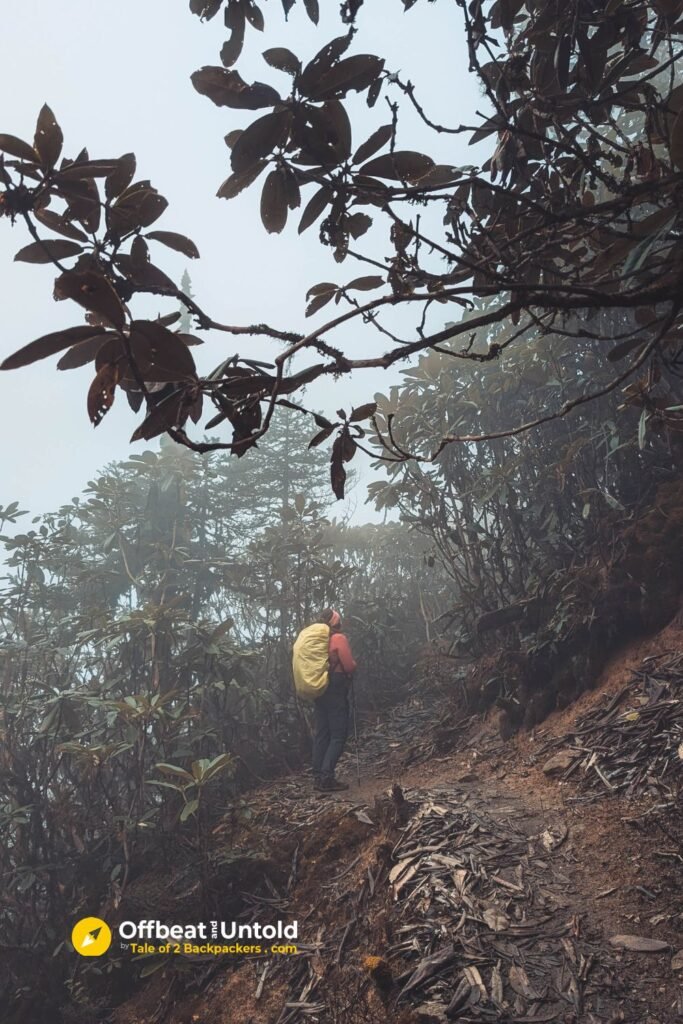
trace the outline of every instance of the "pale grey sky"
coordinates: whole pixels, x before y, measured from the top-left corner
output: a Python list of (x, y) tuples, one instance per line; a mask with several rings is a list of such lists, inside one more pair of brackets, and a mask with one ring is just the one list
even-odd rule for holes
[[(222, 139), (229, 130), (249, 123), (259, 114), (217, 108), (193, 89), (189, 75), (200, 66), (220, 64), (218, 53), (226, 35), (220, 15), (205, 25), (189, 13), (187, 0), (61, 0), (24, 0), (19, 4), (4, 4), (0, 45), (0, 129), (31, 141), (38, 111), (45, 101), (51, 105), (65, 133), (65, 154), (73, 157), (86, 144), (92, 158), (115, 157), (133, 150), (138, 158), (138, 177), (147, 178), (169, 199), (169, 209), (155, 226), (188, 234), (198, 245), (202, 259), (191, 262), (158, 245), (155, 261), (177, 279), (187, 265), (198, 302), (219, 321), (241, 323), (265, 320), (282, 328), (299, 329), (312, 321), (304, 321), (305, 289), (323, 279), (343, 282), (364, 272), (354, 260), (338, 266), (318, 243), (316, 227), (299, 238), (296, 214), (281, 236), (266, 236), (258, 214), (259, 186), (229, 203), (214, 196), (229, 171), (229, 153)], [(141, 442), (131, 447), (128, 440), (138, 421), (121, 396), (96, 431), (89, 423), (84, 405), (92, 368), (58, 373), (55, 358), (0, 375), (0, 428), (3, 436), (0, 505), (16, 500), (33, 512), (50, 510), (78, 493), (106, 462), (150, 446)], [(458, 9), (453, 0), (417, 5), (404, 16), (399, 0), (365, 0), (352, 52), (371, 52), (387, 57), (387, 66), (413, 79), (431, 116), (448, 124), (469, 123), (482, 102), (475, 80), (467, 74), (467, 58)], [(54, 303), (51, 296), (54, 269), (13, 262), (14, 253), (30, 240), (20, 221), (13, 229), (7, 219), (0, 221), (0, 264), (3, 284), (1, 356), (44, 333), (83, 322), (73, 302)], [(279, 0), (265, 0), (266, 34), (250, 33), (238, 67), (245, 78), (284, 84), (286, 77), (265, 65), (260, 53), (269, 46), (286, 45), (305, 61), (342, 29), (338, 17), (339, 0), (323, 0), (321, 25), (315, 30), (297, 4), (286, 25)], [(401, 121), (400, 148), (427, 149), (435, 158), (454, 164), (474, 162), (464, 135), (435, 137), (408, 115)], [(390, 384), (386, 375), (376, 375), (317, 388), (311, 396), (317, 406), (332, 412), (341, 405), (367, 400)], [(234, 339), (217, 333), (197, 352), (200, 369), (208, 370), (236, 349)], [(359, 326), (332, 337), (357, 353), (385, 348)], [(356, 146), (389, 117), (383, 98), (372, 112), (360, 101), (362, 129), (353, 137)], [(262, 358), (276, 351), (263, 343), (240, 339), (236, 350)], [(148, 314), (170, 309), (159, 300), (137, 308)], [(368, 242), (381, 255), (383, 233)]]

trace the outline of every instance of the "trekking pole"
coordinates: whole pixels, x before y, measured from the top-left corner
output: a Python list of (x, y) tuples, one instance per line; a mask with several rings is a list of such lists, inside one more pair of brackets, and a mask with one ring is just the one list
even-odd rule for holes
[(358, 735), (356, 709), (356, 701), (355, 686), (352, 679), (352, 705), (353, 715), (354, 737), (356, 756), (357, 782), (359, 789), (361, 784), (360, 775), (360, 765), (359, 756)]

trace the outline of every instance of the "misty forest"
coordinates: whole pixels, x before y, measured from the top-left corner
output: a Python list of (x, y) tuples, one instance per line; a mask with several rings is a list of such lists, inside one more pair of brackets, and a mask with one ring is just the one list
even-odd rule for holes
[[(265, 281), (251, 321), (235, 322), (195, 281), (191, 161), (184, 167), (189, 199), (179, 210), (157, 191), (136, 155), (77, 150), (49, 102), (52, 71), (43, 68), (46, 103), (21, 135), (0, 134), (0, 228), (22, 268), (35, 305), (56, 303), (54, 330), (37, 338), (3, 335), (1, 377), (20, 392), (29, 370), (76, 382), (84, 435), (125, 406), (132, 433), (71, 500), (28, 509), (5, 472), (0, 502), (0, 1018), (11, 1024), (523, 1024), (670, 1024), (683, 1019), (683, 824), (683, 77), (683, 0), (382, 0), (214, 0), (173, 1), (189, 24), (201, 23), (207, 59), (185, 88), (220, 110), (226, 143), (212, 201), (220, 211), (251, 202), (250, 232), (222, 240), (228, 265), (288, 238), (288, 278), (302, 246), (314, 244), (322, 280), (310, 279), (290, 323), (272, 316)], [(217, 920), (245, 925), (298, 922), (294, 946), (255, 951), (128, 942), (122, 922), (184, 927)], [(377, 50), (382, 33), (406, 33), (423, 59), (432, 46), (434, 8), (450, 10), (463, 64), (439, 67), (439, 94)], [(99, 956), (78, 948), (77, 921), (101, 920), (114, 936)], [(477, 82), (473, 108), (458, 99), (457, 75)], [(116, 101), (114, 74), (102, 87), (102, 118)], [(25, 443), (3, 416), (5, 445)]]

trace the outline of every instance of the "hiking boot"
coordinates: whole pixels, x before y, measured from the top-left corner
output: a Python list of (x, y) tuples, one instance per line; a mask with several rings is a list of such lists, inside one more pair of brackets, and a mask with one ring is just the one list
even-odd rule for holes
[(326, 783), (320, 776), (316, 776), (313, 780), (313, 786), (314, 790), (324, 792), (328, 791)]
[(349, 785), (346, 783), (339, 780), (333, 778), (333, 779), (327, 781), (325, 785), (324, 784), (325, 791), (331, 792), (340, 791), (345, 791), (349, 789)]

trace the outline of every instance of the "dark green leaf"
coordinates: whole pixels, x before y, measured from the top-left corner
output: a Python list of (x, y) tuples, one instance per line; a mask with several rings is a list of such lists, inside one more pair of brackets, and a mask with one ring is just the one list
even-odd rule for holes
[[(297, 155), (296, 162), (310, 165), (337, 166), (347, 157), (350, 146), (350, 126), (344, 127), (345, 112), (333, 111), (329, 102), (321, 108), (308, 103), (299, 113), (305, 113), (305, 121), (300, 117), (294, 121), (293, 142), (302, 151)], [(348, 137), (344, 146), (344, 135)]]
[(336, 291), (336, 287), (335, 290), (317, 295), (311, 299), (306, 308), (305, 314), (306, 318), (312, 315), (331, 301)]
[(571, 55), (571, 41), (569, 36), (565, 34), (561, 36), (556, 47), (555, 58), (555, 67), (559, 84), (562, 90), (566, 90), (569, 78), (569, 67)]
[(363, 174), (376, 177), (403, 180), (413, 183), (417, 182), (434, 168), (434, 161), (427, 155), (411, 151), (395, 151), (394, 153), (378, 157), (361, 167), (360, 172)]
[[(645, 237), (633, 247), (624, 264), (624, 274), (630, 274), (641, 269), (656, 246), (673, 227), (679, 217), (674, 211), (661, 225), (658, 230), (654, 231), (651, 235)], [(658, 216), (656, 223), (661, 223)], [(658, 214), (664, 212), (658, 210)], [(655, 215), (652, 215), (654, 222)]]
[(375, 414), (377, 409), (377, 402), (372, 402), (363, 405), (352, 410), (348, 420), (351, 422), (358, 422), (369, 418)]
[(311, 440), (308, 445), (309, 449), (319, 446), (323, 442), (331, 435), (334, 429), (333, 425), (322, 429)]
[(645, 447), (646, 435), (646, 431), (649, 414), (647, 408), (643, 408), (640, 416), (638, 430), (638, 448), (642, 451)]
[(383, 78), (377, 78), (372, 84), (368, 90), (367, 103), (368, 107), (373, 108), (380, 94), (383, 83)]
[(338, 100), (334, 99), (326, 102), (322, 109), (332, 128), (331, 136), (328, 141), (332, 146), (339, 161), (346, 161), (351, 154), (352, 136), (351, 124), (344, 105)]
[(335, 38), (325, 45), (306, 66), (300, 76), (299, 86), (304, 95), (308, 95), (308, 90), (314, 87), (321, 77), (331, 68), (333, 64), (348, 48), (353, 38), (353, 32), (349, 31), (346, 35)]
[(74, 163), (60, 169), (56, 176), (57, 181), (69, 180), (73, 179), (78, 180), (85, 180), (97, 177), (108, 177), (118, 169), (118, 161), (112, 160), (94, 160)]
[(173, 333), (156, 321), (135, 320), (131, 323), (130, 336), (131, 347), (136, 364), (145, 380), (174, 382), (196, 377), (196, 368), (192, 354), (177, 334)]
[(189, 258), (199, 258), (199, 252), (194, 242), (181, 234), (165, 231), (153, 231), (147, 233), (146, 237), (160, 242), (168, 247), (185, 255)]
[(91, 327), (92, 336), (71, 347), (57, 363), (57, 368), (62, 371), (81, 367), (94, 360), (101, 346), (112, 336), (110, 332), (94, 333), (94, 328)]
[(183, 808), (180, 815), (180, 822), (186, 822), (187, 818), (194, 815), (197, 811), (199, 807), (199, 800), (195, 798), (186, 803)]
[(286, 180), (282, 169), (274, 169), (267, 177), (263, 188), (260, 207), (262, 221), (268, 233), (281, 233), (287, 221), (288, 203)]
[(304, 6), (309, 17), (312, 22), (317, 25), (319, 20), (319, 5), (318, 0), (304, 0)]
[(89, 237), (81, 230), (63, 217), (48, 209), (44, 208), (39, 208), (34, 211), (34, 216), (38, 221), (51, 230), (64, 235), (75, 240), (87, 242)]
[(449, 165), (436, 165), (420, 179), (421, 186), (430, 185), (448, 184), (462, 177), (463, 173), (460, 168)]
[[(176, 311), (157, 318), (158, 323), (165, 327), (171, 326), (181, 318), (182, 314), (180, 311)], [(198, 340), (194, 340), (196, 344), (201, 344), (202, 342)], [(181, 336), (185, 338), (185, 335)]]
[(301, 69), (301, 62), (292, 51), (284, 47), (274, 47), (263, 52), (262, 56), (270, 66), (276, 69), (287, 73), (291, 75), (297, 75)]
[(353, 157), (353, 164), (360, 163), (370, 157), (390, 141), (392, 134), (392, 125), (388, 124), (377, 129), (356, 151)]
[(341, 436), (342, 444), (342, 454), (344, 462), (348, 462), (352, 460), (356, 454), (357, 448), (356, 443), (349, 433), (348, 428), (344, 428)]
[(130, 255), (130, 267), (131, 273), (145, 267), (150, 262), (149, 252), (149, 248), (143, 236), (137, 235), (134, 239), (131, 246)]
[(98, 426), (113, 404), (117, 385), (119, 380), (119, 372), (118, 367), (112, 364), (104, 364), (97, 372), (88, 392), (87, 401), (88, 416), (94, 427)]
[(637, 337), (628, 339), (618, 344), (607, 353), (607, 358), (612, 362), (618, 361), (636, 349), (642, 348), (646, 341), (641, 337)]
[(356, 278), (346, 285), (346, 289), (368, 290), (372, 290), (384, 285), (385, 279), (378, 275), (374, 275)]
[(12, 135), (6, 134), (0, 134), (0, 151), (31, 163), (37, 162), (38, 157), (36, 152), (29, 144), (18, 138)]
[(218, 67), (204, 67), (191, 76), (194, 87), (199, 93), (208, 97), (218, 106), (225, 106), (235, 109), (246, 109), (253, 110), (275, 105), (281, 102), (279, 94), (269, 85), (257, 82), (250, 85), (243, 80), (237, 71)]
[(313, 86), (309, 86), (306, 94), (312, 99), (317, 100), (329, 98), (338, 95), (345, 95), (349, 90), (362, 91), (370, 86), (381, 73), (384, 66), (384, 60), (373, 55), (360, 54), (346, 58), (333, 66), (321, 76), (317, 80)]
[(44, 105), (38, 117), (34, 142), (34, 147), (39, 156), (43, 166), (50, 169), (54, 167), (62, 151), (63, 139), (63, 134), (49, 106)]
[(246, 9), (246, 16), (251, 26), (258, 31), (262, 32), (265, 27), (265, 21), (261, 9), (251, 0), (250, 1)]
[(160, 217), (168, 206), (168, 201), (162, 196), (147, 182), (139, 182), (123, 191), (113, 204), (108, 212), (108, 222), (113, 233), (121, 238), (143, 227), (148, 227)]
[(332, 490), (338, 500), (343, 499), (345, 492), (346, 472), (343, 464), (344, 460), (343, 449), (344, 442), (342, 436), (338, 436), (333, 445), (332, 453), (330, 462)]
[(493, 133), (505, 129), (505, 124), (503, 120), (499, 115), (495, 116), (486, 120), (480, 128), (474, 131), (468, 141), (468, 145), (473, 145), (486, 138)]
[(203, 20), (211, 20), (220, 10), (224, 0), (190, 0), (190, 8), (191, 12), (199, 16)]
[(60, 194), (68, 200), (67, 217), (71, 220), (78, 220), (88, 232), (94, 233), (98, 230), (101, 218), (100, 196), (98, 187), (94, 179), (62, 181), (59, 187)]
[(323, 186), (315, 193), (305, 208), (298, 229), (300, 235), (317, 220), (332, 199), (332, 194), (327, 187)]
[[(115, 257), (115, 264), (122, 274), (132, 282), (136, 290), (147, 291), (157, 294), (176, 295), (178, 290), (172, 279), (156, 266), (143, 260), (135, 261), (132, 256), (122, 255)], [(137, 250), (140, 256), (141, 250)]]
[(128, 189), (134, 177), (136, 169), (136, 159), (134, 153), (128, 153), (119, 158), (116, 169), (109, 175), (105, 183), (105, 196), (110, 200), (115, 198)]
[(300, 188), (295, 173), (289, 168), (285, 168), (286, 191), (288, 208), (292, 210), (296, 209), (300, 206), (301, 200)]
[(169, 394), (163, 396), (149, 413), (143, 422), (135, 431), (131, 437), (131, 443), (141, 440), (150, 440), (172, 428), (182, 426), (186, 419), (189, 412), (189, 406), (183, 404), (184, 394), (184, 388), (180, 387), (171, 389)]
[(674, 216), (670, 207), (666, 207), (657, 210), (645, 217), (636, 220), (632, 220), (630, 226), (630, 231), (632, 238), (639, 239), (643, 239), (652, 236), (663, 227), (669, 229), (672, 224)]
[(102, 317), (115, 328), (122, 329), (125, 322), (125, 313), (120, 299), (110, 283), (103, 275), (92, 272), (67, 271), (55, 280), (55, 297), (59, 299), (69, 298)]
[(235, 129), (227, 134), (224, 139), (225, 143), (231, 150), (239, 138), (243, 133), (243, 129)]
[(231, 160), (232, 168), (235, 173), (242, 173), (246, 171), (256, 163), (269, 155), (282, 143), (287, 133), (292, 118), (288, 110), (280, 110), (265, 115), (259, 118), (246, 128), (235, 142), (232, 149)]
[(0, 369), (7, 370), (19, 368), (50, 356), (71, 346), (78, 342), (91, 338), (94, 332), (91, 326), (83, 325), (46, 335), (28, 344), (4, 360), (0, 367)]
[(356, 212), (349, 217), (346, 222), (346, 226), (351, 236), (355, 239), (360, 237), (367, 232), (372, 225), (372, 219), (366, 214), (360, 212)]
[(256, 164), (241, 174), (233, 174), (223, 182), (217, 193), (218, 198), (232, 199), (257, 179), (267, 164), (265, 160)]
[(241, 55), (244, 41), (245, 29), (245, 10), (243, 4), (230, 3), (226, 8), (225, 19), (226, 28), (232, 29), (230, 39), (225, 43), (220, 53), (221, 61), (225, 67), (231, 67)]
[(128, 384), (125, 387), (126, 398), (131, 409), (137, 413), (140, 409), (144, 401), (144, 396), (142, 392), (134, 389)]
[(307, 299), (320, 294), (325, 294), (329, 292), (333, 293), (337, 291), (338, 287), (335, 283), (329, 282), (321, 282), (308, 289), (306, 295)]
[(63, 239), (53, 239), (32, 243), (21, 249), (14, 257), (15, 261), (19, 261), (36, 264), (46, 264), (83, 253), (83, 247), (76, 242)]

